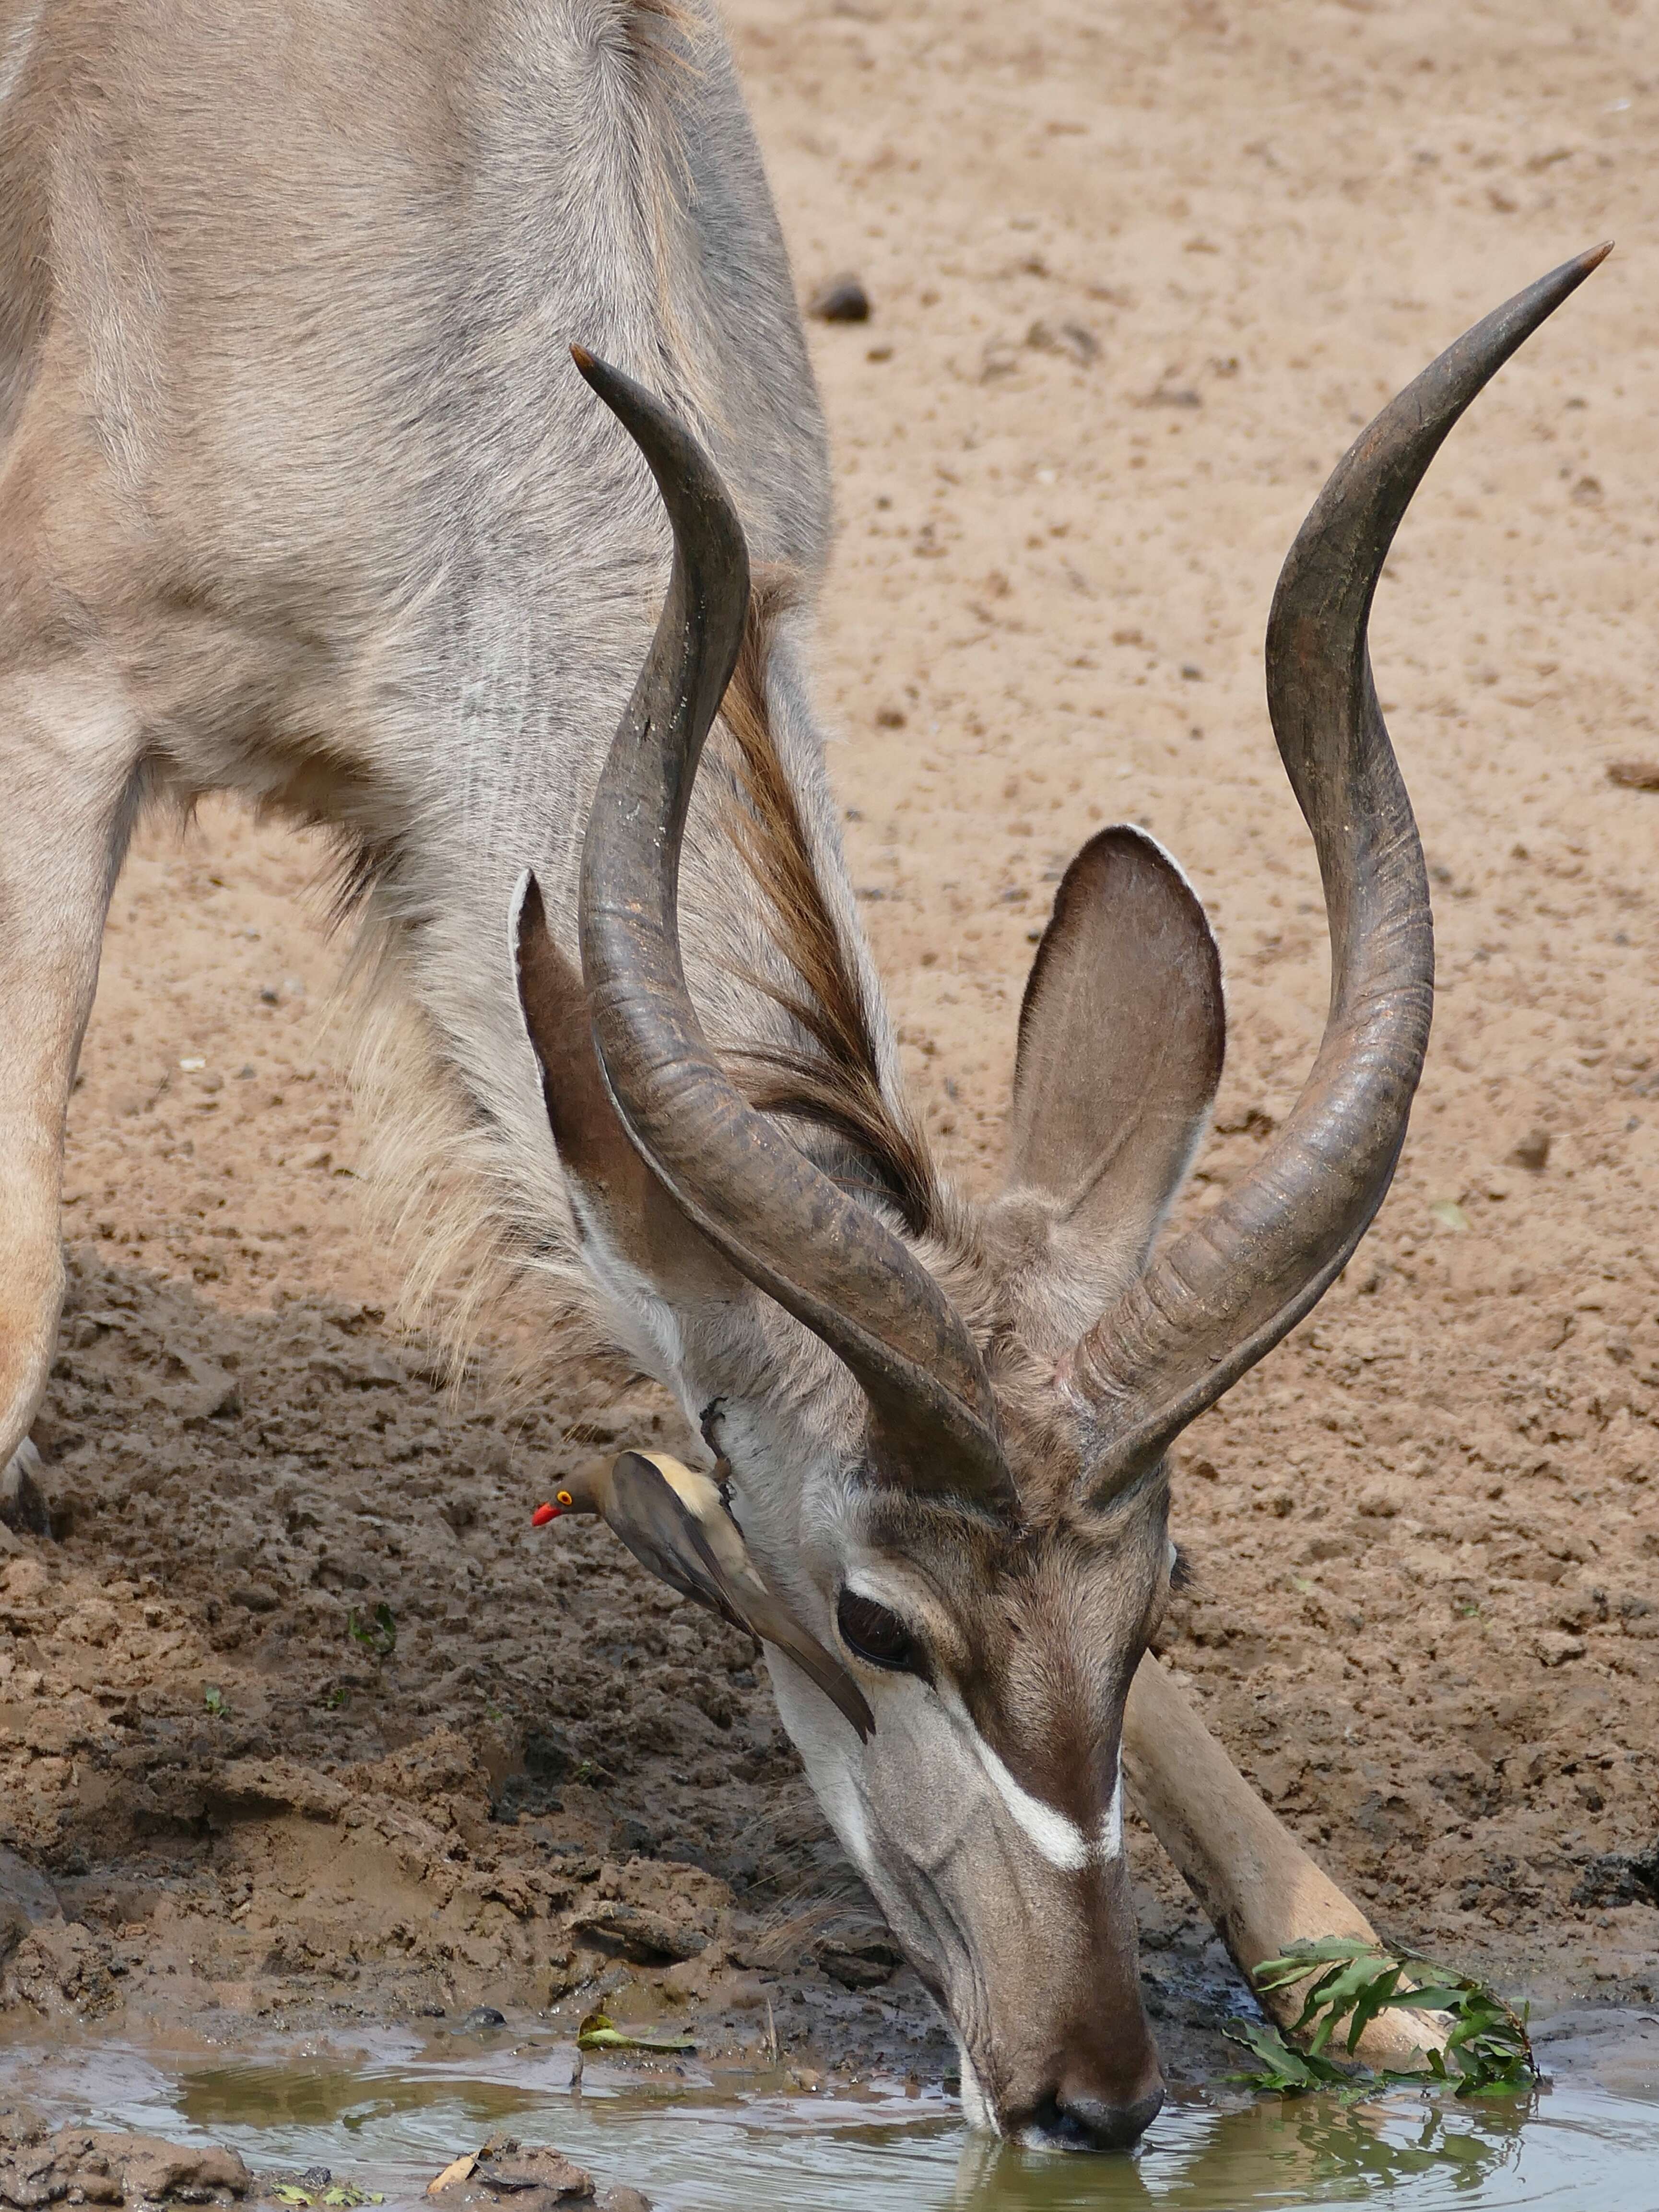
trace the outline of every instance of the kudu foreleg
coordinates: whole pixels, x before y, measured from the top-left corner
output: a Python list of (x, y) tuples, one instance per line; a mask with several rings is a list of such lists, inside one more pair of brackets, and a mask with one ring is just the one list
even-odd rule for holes
[[(1367, 1917), (1327, 1875), (1251, 1787), (1206, 1726), (1193, 1700), (1150, 1652), (1141, 1661), (1128, 1698), (1123, 1735), (1123, 1763), (1131, 1796), (1159, 1841), (1188, 1883), (1244, 1974), (1296, 1941), (1334, 1936), (1376, 1940)], [(1443, 2045), (1446, 2029), (1435, 2015), (1385, 2012), (1366, 2027), (1356, 2054), (1372, 2066), (1407, 2066), (1427, 2048)], [(1300, 1989), (1265, 1996), (1263, 2002), (1285, 2024), (1296, 2018)]]
[(118, 697), (103, 680), (64, 671), (0, 679), (0, 1470), (28, 1433), (48, 1376), (64, 1284), (59, 1222), (65, 1116), (78, 1053), (94, 994), (102, 932), (136, 799), (137, 731)]

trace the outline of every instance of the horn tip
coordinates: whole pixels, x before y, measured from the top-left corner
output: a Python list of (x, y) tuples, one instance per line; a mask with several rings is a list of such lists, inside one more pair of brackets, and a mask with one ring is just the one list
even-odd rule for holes
[(574, 363), (584, 376), (589, 376), (592, 371), (598, 366), (596, 357), (585, 347), (578, 343), (572, 343), (569, 348), (570, 356)]

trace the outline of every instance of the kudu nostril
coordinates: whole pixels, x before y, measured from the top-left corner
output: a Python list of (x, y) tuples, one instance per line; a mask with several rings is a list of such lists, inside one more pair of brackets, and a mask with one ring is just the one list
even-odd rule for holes
[(1127, 2105), (1114, 2105), (1088, 2095), (1066, 2097), (1060, 2101), (1059, 2108), (1064, 2126), (1073, 2132), (1074, 2148), (1097, 2150), (1120, 2150), (1132, 2148), (1152, 2122), (1164, 2101), (1165, 2093), (1162, 2083)]
[(1100, 2152), (1133, 2148), (1158, 2113), (1164, 2100), (1164, 2088), (1160, 2082), (1131, 2103), (1119, 2104), (1097, 2095), (1066, 2091), (1047, 2096), (1031, 2108), (1018, 2124), (1007, 2129), (1012, 2138), (1034, 2148)]

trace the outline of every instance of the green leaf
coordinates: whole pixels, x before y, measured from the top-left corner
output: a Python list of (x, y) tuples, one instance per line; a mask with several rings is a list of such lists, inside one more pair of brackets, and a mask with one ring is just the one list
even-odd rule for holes
[(1348, 2027), (1346, 2046), (1352, 2054), (1365, 2029), (1382, 2010), (1391, 2005), (1403, 1970), (1395, 1962), (1382, 1974), (1372, 1978), (1368, 1986), (1359, 1993)]
[(1306, 2037), (1306, 2051), (1298, 2054), (1272, 2030), (1256, 2030), (1237, 2022), (1227, 2030), (1260, 2060), (1259, 2072), (1237, 2077), (1260, 2088), (1292, 2094), (1311, 2087), (1341, 2084), (1346, 2101), (1391, 2084), (1422, 2080), (1421, 2075), (1340, 2067), (1324, 2054), (1346, 2021), (1345, 2043), (1352, 2053), (1368, 2027), (1384, 2011), (1438, 2012), (1450, 2016), (1444, 2048), (1424, 2051), (1430, 2080), (1465, 2097), (1486, 2090), (1524, 2091), (1538, 2078), (1524, 2015), (1474, 1981), (1410, 1954), (1393, 1954), (1378, 1942), (1334, 1937), (1293, 1943), (1257, 1967), (1253, 1978), (1265, 1994), (1287, 1990), (1305, 1983), (1291, 2037)]
[(1277, 2030), (1268, 2025), (1235, 2020), (1226, 2023), (1224, 2031), (1231, 2039), (1254, 2053), (1260, 2063), (1257, 2070), (1227, 2077), (1264, 2092), (1295, 2095), (1322, 2087), (1347, 2084), (1351, 2077), (1347, 2071), (1322, 2058), (1297, 2052), (1285, 2043)]
[(1407, 2010), (1450, 2010), (1465, 1994), (1462, 1985), (1426, 1985), (1401, 1989), (1389, 2000), (1392, 2008)]
[(629, 2050), (656, 2052), (684, 2052), (696, 2050), (694, 2039), (689, 2035), (670, 2038), (655, 2038), (633, 2034), (609, 2026), (578, 2037), (578, 2047), (582, 2050)]
[(673, 2038), (656, 2038), (635, 2034), (617, 2028), (609, 2016), (598, 2010), (585, 2016), (579, 2025), (577, 2041), (579, 2050), (635, 2050), (659, 2052), (690, 2051), (696, 2048), (694, 2040), (689, 2034)]
[(360, 1646), (376, 1658), (388, 1658), (396, 1648), (397, 1626), (392, 1609), (384, 1600), (376, 1604), (372, 1615), (367, 1620), (361, 1619), (355, 1607), (349, 1610), (347, 1627), (349, 1634)]

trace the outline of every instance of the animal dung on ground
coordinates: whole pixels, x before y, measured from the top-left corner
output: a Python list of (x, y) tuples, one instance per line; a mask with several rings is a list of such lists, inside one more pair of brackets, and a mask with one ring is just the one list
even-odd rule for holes
[(842, 272), (822, 283), (808, 301), (808, 313), (813, 319), (833, 323), (862, 323), (869, 321), (872, 311), (869, 295), (860, 278), (853, 272)]
[(1659, 793), (1659, 761), (1626, 761), (1609, 764), (1606, 772), (1608, 781), (1620, 787), (1642, 791)]

